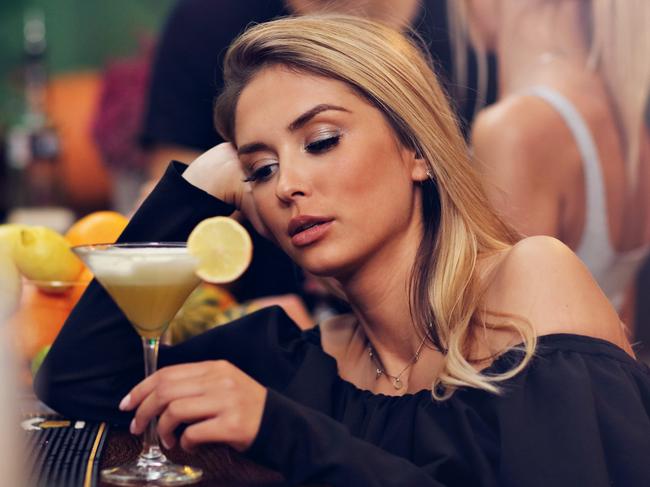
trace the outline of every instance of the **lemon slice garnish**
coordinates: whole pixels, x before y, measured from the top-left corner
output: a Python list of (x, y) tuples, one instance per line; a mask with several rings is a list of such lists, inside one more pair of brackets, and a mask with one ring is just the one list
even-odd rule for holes
[(217, 284), (232, 282), (242, 275), (249, 265), (252, 257), (252, 241), (246, 229), (234, 219), (226, 217), (213, 217), (202, 221), (194, 228), (189, 237), (187, 243), (188, 252), (198, 259), (196, 273), (202, 280)]

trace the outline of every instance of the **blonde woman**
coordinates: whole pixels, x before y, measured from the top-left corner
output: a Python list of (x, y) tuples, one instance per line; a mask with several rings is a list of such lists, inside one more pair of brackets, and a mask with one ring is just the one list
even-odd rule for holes
[[(302, 333), (278, 307), (266, 309), (160, 352), (161, 370), (143, 382), (139, 338), (98, 285), (92, 285), (63, 329), (35, 380), (39, 397), (65, 414), (122, 421), (137, 435), (152, 417), (159, 416), (158, 430), (167, 448), (179, 442), (185, 448), (216, 442), (228, 444), (262, 464), (282, 472), (292, 485), (305, 482), (341, 486), (511, 486), (650, 485), (649, 371), (635, 361), (615, 313), (581, 262), (561, 242), (545, 236), (518, 241), (516, 235), (491, 211), (443, 93), (427, 61), (407, 37), (383, 25), (353, 17), (304, 17), (263, 23), (243, 34), (229, 50), (225, 66), (226, 85), (217, 105), (217, 126), (228, 142), (209, 150), (188, 167), (174, 162), (122, 236), (122, 240), (182, 240), (202, 218), (239, 208), (304, 269), (334, 281), (354, 310)], [(180, 424), (189, 425), (178, 438), (174, 432)]]
[(525, 235), (551, 235), (563, 241), (584, 261), (617, 310), (623, 310), (625, 292), (650, 250), (650, 136), (644, 118), (650, 92), (650, 4), (647, 0), (465, 0), (450, 2), (461, 36), (464, 31), (479, 50), (496, 53), (499, 66), (499, 101), (479, 113), (472, 130), (472, 142), (475, 158), (483, 172), (489, 197), (501, 214)]

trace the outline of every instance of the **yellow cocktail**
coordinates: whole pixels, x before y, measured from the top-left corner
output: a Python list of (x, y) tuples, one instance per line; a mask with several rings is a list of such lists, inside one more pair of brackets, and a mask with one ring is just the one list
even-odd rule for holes
[(160, 337), (185, 300), (200, 281), (195, 274), (196, 260), (188, 254), (185, 246), (173, 247), (152, 246), (144, 247), (139, 244), (126, 246), (113, 246), (97, 252), (97, 246), (93, 246), (94, 250), (84, 259), (99, 281), (124, 313), (141, 336), (148, 338)]
[[(158, 348), (161, 335), (188, 296), (200, 282), (195, 273), (197, 263), (195, 258), (189, 255), (184, 243), (140, 243), (134, 244), (104, 244), (73, 247), (74, 252), (83, 260), (127, 317), (142, 338), (145, 360), (145, 376), (156, 372)], [(160, 450), (155, 419), (148, 426), (145, 432), (143, 450), (135, 462), (102, 471), (102, 480), (121, 485), (141, 485), (149, 482), (158, 485), (184, 485), (200, 481), (203, 472), (193, 467), (171, 463)]]

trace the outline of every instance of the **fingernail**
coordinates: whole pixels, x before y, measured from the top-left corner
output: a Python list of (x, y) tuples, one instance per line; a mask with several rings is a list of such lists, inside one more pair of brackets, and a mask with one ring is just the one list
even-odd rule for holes
[(125, 410), (129, 407), (130, 401), (131, 399), (130, 394), (127, 394), (121, 401), (118, 406), (120, 410), (124, 411)]
[(165, 449), (169, 450), (170, 448), (170, 447), (164, 438), (161, 438), (161, 442)]
[(137, 434), (135, 433), (136, 429), (136, 422), (135, 418), (131, 421), (129, 429), (132, 435), (133, 434)]

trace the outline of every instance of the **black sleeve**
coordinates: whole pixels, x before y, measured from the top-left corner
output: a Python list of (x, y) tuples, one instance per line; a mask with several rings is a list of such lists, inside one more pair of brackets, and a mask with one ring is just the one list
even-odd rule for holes
[[(324, 374), (311, 374), (281, 394), (269, 391), (259, 434), (247, 453), (255, 460), (285, 474), (292, 484), (316, 482), (334, 486), (460, 486), (500, 487), (647, 486), (650, 479), (650, 368), (636, 362), (612, 344), (589, 337), (555, 335), (541, 338), (537, 356), (525, 370), (504, 384), (500, 396), (469, 389), (459, 391), (447, 402), (432, 404), (430, 397), (385, 397), (368, 394), (352, 387), (339, 388), (335, 398)], [(516, 353), (506, 355), (491, 371), (509, 371)], [(309, 401), (304, 395), (317, 396), (319, 401)], [(307, 383), (317, 384), (309, 391)]]
[[(390, 453), (366, 441), (353, 437), (343, 424), (319, 412), (299, 404), (276, 392), (269, 390), (259, 433), (247, 454), (254, 460), (284, 474), (291, 485), (316, 482), (336, 487), (353, 486), (376, 487), (407, 486), (430, 487), (445, 487), (427, 473), (427, 466), (419, 467), (404, 458)], [(429, 460), (433, 466), (438, 459), (433, 457)]]
[[(495, 401), (498, 405), (500, 449), (499, 464), (501, 479), (500, 485), (508, 487), (583, 486), (597, 487), (650, 485), (650, 370), (642, 364), (638, 364), (622, 350), (607, 342), (598, 343), (596, 339), (577, 336), (563, 339), (564, 343), (573, 342), (569, 348), (556, 343), (559, 339), (541, 336), (538, 357), (527, 369), (515, 377), (507, 393)], [(545, 346), (552, 350), (545, 354)]]

